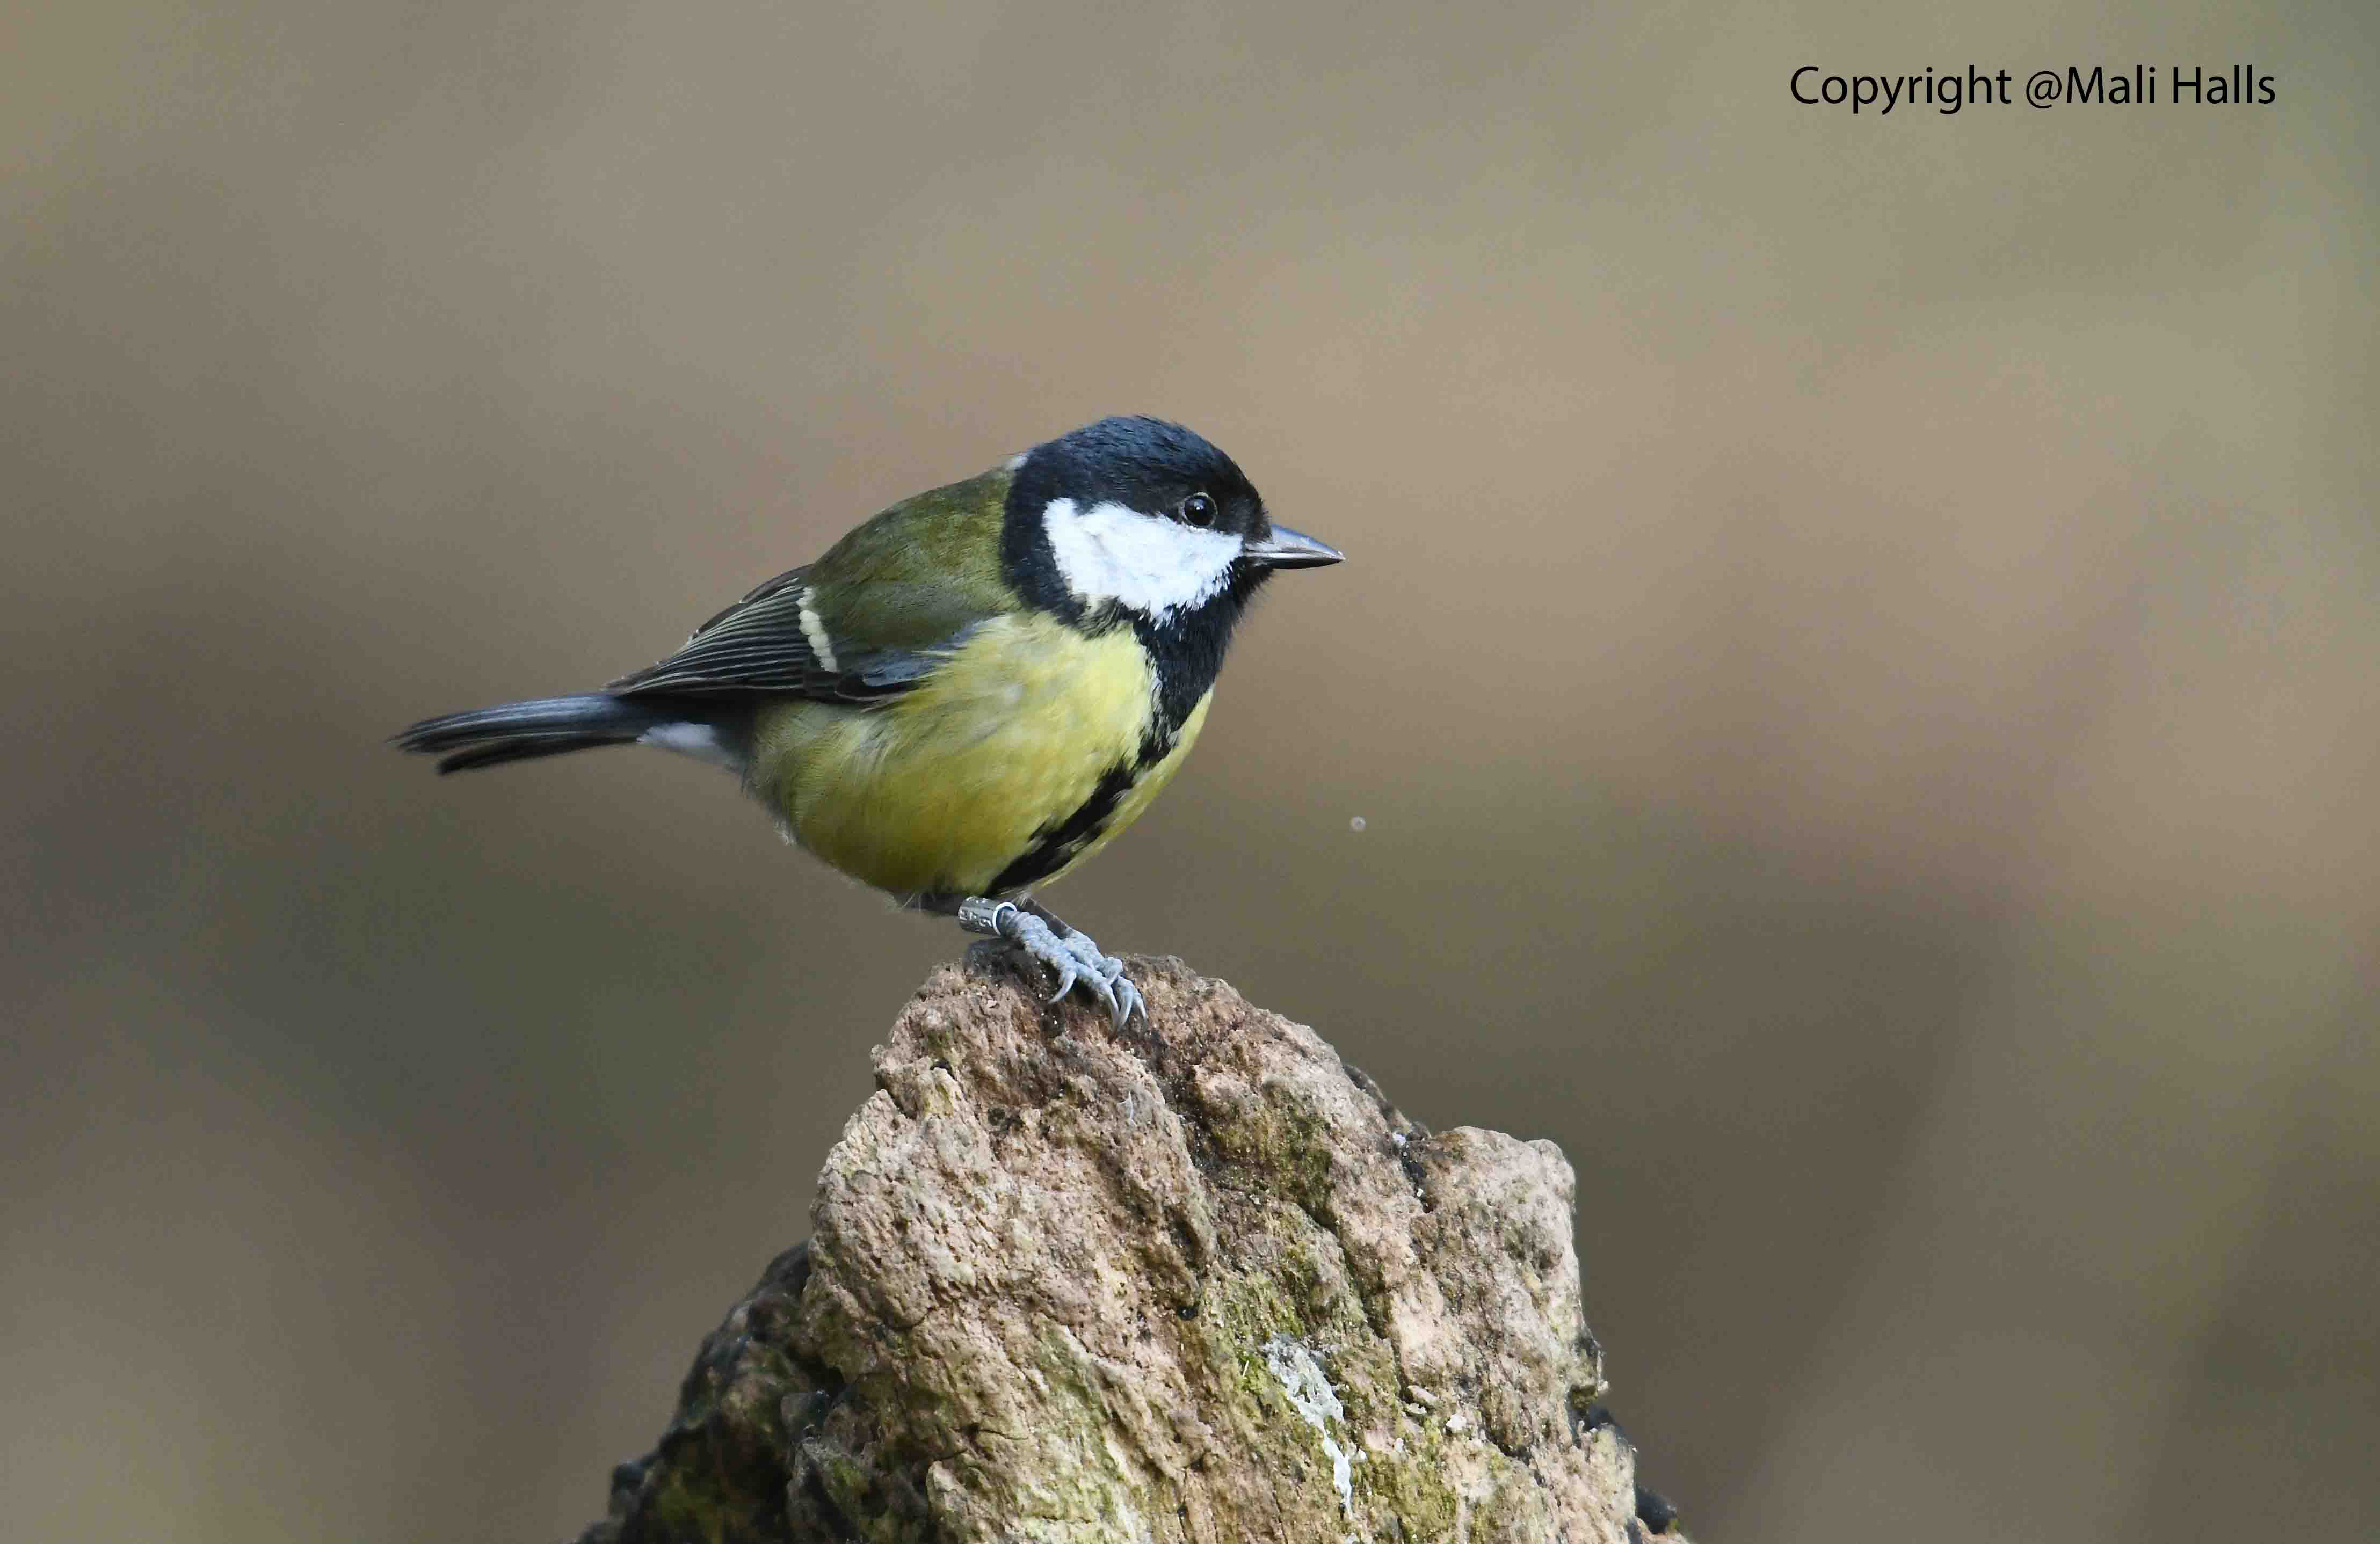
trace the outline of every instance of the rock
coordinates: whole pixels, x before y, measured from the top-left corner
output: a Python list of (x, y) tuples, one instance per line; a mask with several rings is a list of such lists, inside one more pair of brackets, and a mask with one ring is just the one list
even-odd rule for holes
[(1434, 1135), (1406, 1118), (1317, 1035), (1170, 959), (1134, 959), (1154, 1031), (1111, 1032), (1101, 1013), (1039, 1001), (1046, 988), (1003, 951), (982, 947), (930, 978), (873, 1056), (878, 1086), (826, 1159), (809, 1242), (779, 1257), (703, 1346), (656, 1453), (615, 1471), (610, 1515), (581, 1544), (766, 1540), (973, 1541), (1502, 1540), (1617, 1544), (1641, 1538), (1632, 1449), (1601, 1411), (1601, 1352), (1585, 1323), (1572, 1231), (1573, 1173), (1555, 1146), (1464, 1128)]

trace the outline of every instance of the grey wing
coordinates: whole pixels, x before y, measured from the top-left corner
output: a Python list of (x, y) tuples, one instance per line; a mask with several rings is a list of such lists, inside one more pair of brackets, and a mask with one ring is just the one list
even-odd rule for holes
[(915, 687), (966, 639), (972, 624), (932, 645), (920, 648), (873, 646), (836, 634), (820, 614), (804, 569), (795, 569), (767, 582), (698, 628), (681, 649), (659, 663), (610, 682), (606, 690), (618, 696), (759, 693), (792, 694), (824, 701), (864, 703), (881, 700)]

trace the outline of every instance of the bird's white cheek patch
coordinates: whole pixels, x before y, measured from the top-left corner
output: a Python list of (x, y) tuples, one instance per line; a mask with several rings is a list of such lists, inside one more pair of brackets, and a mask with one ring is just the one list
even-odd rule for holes
[(1073, 499), (1053, 500), (1045, 509), (1044, 524), (1061, 575), (1074, 594), (1087, 599), (1106, 598), (1154, 617), (1201, 605), (1222, 589), (1242, 549), (1239, 537), (1199, 529), (1141, 513), (1119, 503), (1104, 502), (1082, 511)]

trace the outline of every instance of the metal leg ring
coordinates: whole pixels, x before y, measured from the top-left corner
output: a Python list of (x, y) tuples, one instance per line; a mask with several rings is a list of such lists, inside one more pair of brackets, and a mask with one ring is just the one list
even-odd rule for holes
[(1020, 913), (1020, 909), (1012, 902), (992, 900), (982, 897), (969, 897), (961, 901), (955, 914), (958, 924), (966, 931), (990, 937), (1008, 936), (1014, 924), (1010, 919)]

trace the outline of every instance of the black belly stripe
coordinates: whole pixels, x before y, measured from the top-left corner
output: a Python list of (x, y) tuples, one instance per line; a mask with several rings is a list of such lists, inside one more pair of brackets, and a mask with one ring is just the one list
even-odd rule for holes
[(1027, 849), (997, 875), (987, 894), (996, 898), (1025, 890), (1064, 866), (1102, 834), (1120, 803), (1147, 772), (1173, 749), (1174, 734), (1170, 731), (1145, 737), (1132, 761), (1113, 764), (1082, 803), (1062, 820), (1047, 823), (1037, 830)]

